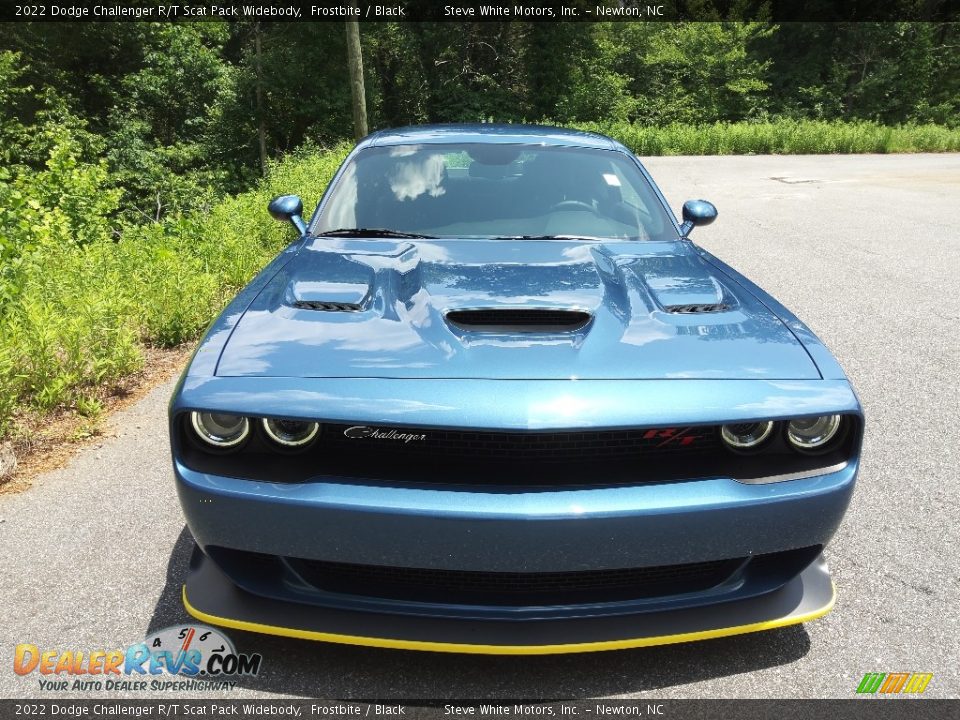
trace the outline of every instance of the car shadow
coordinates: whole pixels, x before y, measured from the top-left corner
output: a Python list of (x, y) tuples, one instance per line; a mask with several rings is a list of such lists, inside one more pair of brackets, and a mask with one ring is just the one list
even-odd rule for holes
[[(418, 652), (337, 645), (263, 635), (234, 630), (228, 631), (239, 652), (260, 653), (264, 659), (259, 676), (239, 679), (236, 687), (291, 696), (330, 699), (555, 699), (609, 696), (656, 690), (793, 663), (806, 655), (810, 648), (809, 636), (802, 625), (776, 630), (691, 643), (627, 650), (568, 655), (511, 657)], [(181, 592), (195, 542), (185, 526), (171, 553), (164, 585), (145, 634), (185, 622), (194, 622), (182, 607)]]

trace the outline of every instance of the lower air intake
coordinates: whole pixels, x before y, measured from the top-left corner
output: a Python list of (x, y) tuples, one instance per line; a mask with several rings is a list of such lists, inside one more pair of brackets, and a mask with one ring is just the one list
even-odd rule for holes
[(360, 565), (288, 558), (287, 562), (307, 583), (322, 591), (421, 602), (491, 605), (545, 605), (619, 601), (705, 591), (725, 581), (744, 562), (743, 558), (641, 568), (532, 573), (484, 572)]
[(582, 311), (547, 309), (480, 309), (451, 311), (446, 314), (447, 320), (454, 326), (464, 330), (487, 332), (567, 332), (579, 330), (588, 324), (591, 318), (589, 313)]
[(751, 556), (657, 566), (538, 572), (502, 572), (359, 564), (269, 555), (208, 545), (204, 550), (239, 587), (254, 594), (290, 599), (289, 590), (295, 588), (297, 602), (329, 603), (334, 595), (338, 604), (354, 599), (375, 599), (405, 603), (409, 611), (412, 603), (428, 603), (427, 614), (434, 614), (437, 605), (549, 608), (582, 604), (598, 604), (663, 598), (694, 593), (719, 593), (743, 590), (766, 592), (778, 588), (802, 571), (821, 553), (821, 545)]

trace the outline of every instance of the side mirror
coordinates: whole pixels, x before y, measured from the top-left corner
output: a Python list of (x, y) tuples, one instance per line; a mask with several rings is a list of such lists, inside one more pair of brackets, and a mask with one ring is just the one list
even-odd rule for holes
[(682, 212), (683, 222), (680, 228), (682, 237), (687, 237), (692, 229), (695, 227), (708, 225), (716, 219), (718, 212), (715, 206), (710, 202), (703, 200), (687, 200), (682, 207)]
[(302, 218), (303, 208), (303, 204), (301, 198), (296, 195), (283, 195), (275, 197), (271, 200), (268, 206), (268, 210), (273, 219), (291, 222), (297, 229), (302, 234), (306, 232), (306, 224)]

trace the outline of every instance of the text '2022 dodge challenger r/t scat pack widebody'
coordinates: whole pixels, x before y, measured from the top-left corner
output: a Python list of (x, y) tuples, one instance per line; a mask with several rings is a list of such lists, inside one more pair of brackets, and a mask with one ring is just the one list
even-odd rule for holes
[(573, 652), (663, 644), (768, 629), (811, 620), (831, 610), (835, 593), (821, 552), (840, 524), (854, 488), (863, 431), (861, 405), (838, 363), (806, 326), (763, 290), (687, 239), (692, 227), (712, 222), (717, 210), (705, 200), (687, 201), (679, 224), (646, 170), (625, 147), (601, 135), (544, 127), (453, 124), (378, 132), (361, 141), (340, 167), (308, 223), (296, 195), (275, 198), (269, 212), (296, 225), (300, 235), (227, 306), (204, 338), (177, 386), (169, 412), (176, 488), (196, 545), (182, 599), (190, 614), (211, 624), (301, 638), (421, 650), (515, 654)]

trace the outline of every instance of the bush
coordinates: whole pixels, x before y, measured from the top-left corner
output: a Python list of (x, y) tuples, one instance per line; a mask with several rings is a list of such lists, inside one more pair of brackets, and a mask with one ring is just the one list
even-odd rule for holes
[[(15, 218), (6, 215), (11, 244), (20, 250), (16, 288), (0, 306), (0, 437), (7, 433), (18, 407), (47, 413), (59, 407), (90, 408), (93, 393), (142, 367), (144, 345), (171, 347), (197, 338), (225, 303), (294, 236), (291, 228), (271, 220), (265, 210), (270, 197), (282, 192), (303, 191), (315, 203), (349, 148), (341, 146), (329, 151), (310, 147), (271, 167), (267, 177), (252, 191), (220, 201), (208, 214), (195, 213), (146, 225), (126, 225), (114, 232), (105, 218), (114, 198), (104, 199), (93, 168), (80, 169), (90, 198), (79, 191), (63, 211), (50, 206), (57, 201), (35, 189), (42, 179), (22, 171), (13, 182), (24, 188)], [(79, 172), (75, 164), (65, 163), (63, 177)], [(0, 177), (0, 193), (13, 191)], [(77, 191), (78, 182), (62, 184)]]
[(778, 154), (884, 153), (921, 152), (960, 152), (960, 130), (936, 125), (905, 125), (892, 127), (870, 122), (817, 121), (809, 120), (779, 120), (767, 122), (716, 123), (701, 125), (672, 124), (660, 126), (623, 122), (574, 123), (571, 127), (606, 134), (621, 142), (637, 154), (643, 156), (676, 155)]

